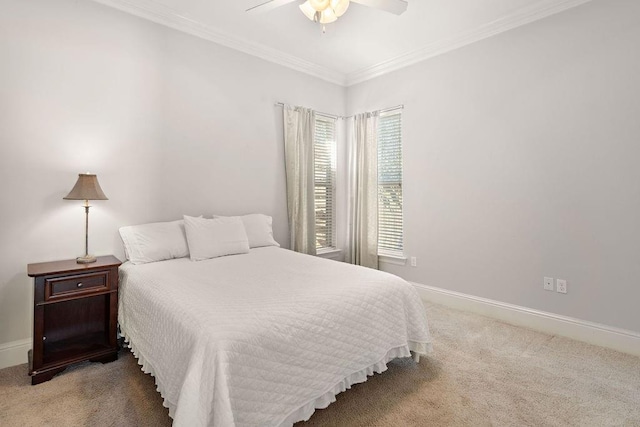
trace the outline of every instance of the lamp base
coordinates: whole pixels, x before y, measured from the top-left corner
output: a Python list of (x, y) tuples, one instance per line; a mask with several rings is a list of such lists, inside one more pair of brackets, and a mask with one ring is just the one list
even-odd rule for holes
[(97, 258), (91, 255), (84, 255), (86, 256), (78, 257), (76, 258), (76, 262), (80, 264), (86, 264), (96, 262)]

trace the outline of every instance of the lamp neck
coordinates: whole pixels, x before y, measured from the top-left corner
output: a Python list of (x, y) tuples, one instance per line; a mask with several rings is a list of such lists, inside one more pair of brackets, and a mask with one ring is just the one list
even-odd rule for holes
[(88, 249), (88, 222), (90, 205), (88, 200), (85, 200), (84, 208), (85, 210), (85, 257), (89, 258)]

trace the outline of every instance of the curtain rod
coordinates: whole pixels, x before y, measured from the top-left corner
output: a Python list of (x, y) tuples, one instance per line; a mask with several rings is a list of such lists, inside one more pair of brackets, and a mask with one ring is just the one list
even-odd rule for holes
[[(337, 119), (346, 119), (354, 117), (354, 115), (348, 116), (340, 116), (321, 112), (317, 112), (318, 114), (332, 118)], [(401, 104), (396, 106), (380, 110), (374, 111), (375, 112), (380, 113), (384, 113), (390, 111), (392, 111), (398, 109), (404, 109), (404, 106), (405, 105)], [(281, 102), (277, 102), (276, 101), (275, 106), (279, 106), (284, 107), (290, 105)]]
[[(335, 119), (343, 119), (346, 117), (317, 111), (316, 113), (317, 113), (324, 116)], [(285, 106), (289, 106), (289, 104), (286, 104), (281, 102), (277, 102), (276, 101), (275, 106), (279, 106), (283, 107)]]

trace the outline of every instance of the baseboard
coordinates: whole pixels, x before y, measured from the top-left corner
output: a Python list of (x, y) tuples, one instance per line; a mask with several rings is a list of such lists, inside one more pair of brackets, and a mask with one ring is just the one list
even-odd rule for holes
[(0, 369), (22, 364), (27, 362), (27, 354), (31, 347), (31, 339), (25, 339), (2, 344), (0, 344)]
[(551, 334), (562, 336), (634, 355), (640, 357), (640, 333), (546, 312), (474, 296), (416, 283), (412, 283), (423, 299), (458, 309), (472, 312), (501, 320), (507, 323)]

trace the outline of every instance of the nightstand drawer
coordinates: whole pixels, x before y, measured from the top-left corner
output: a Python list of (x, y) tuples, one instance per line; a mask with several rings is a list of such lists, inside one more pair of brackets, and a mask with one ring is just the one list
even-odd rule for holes
[(94, 273), (60, 277), (49, 278), (45, 279), (45, 301), (69, 297), (76, 295), (83, 295), (108, 290), (109, 284), (108, 276), (110, 276), (108, 271)]

